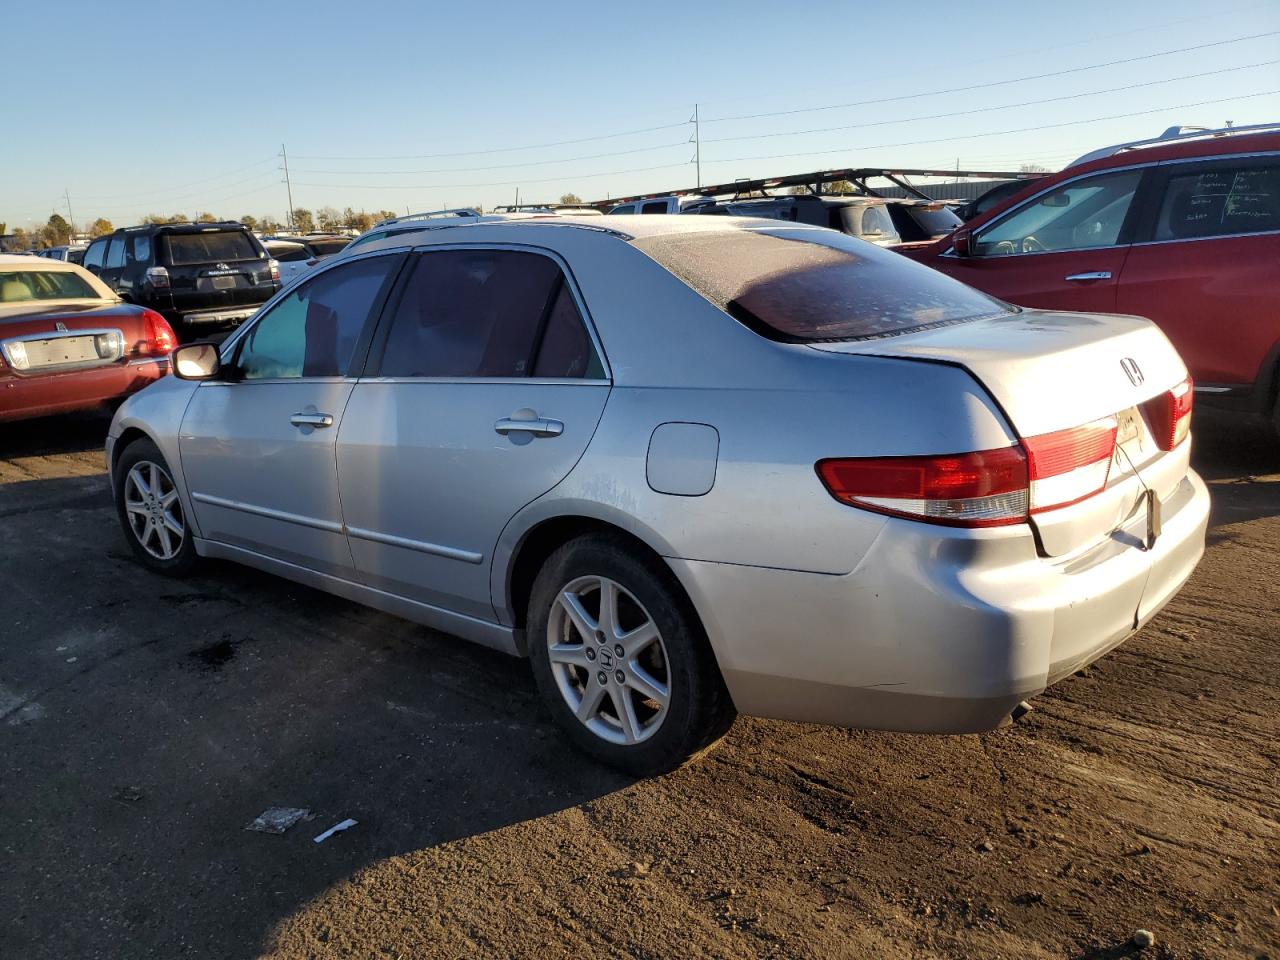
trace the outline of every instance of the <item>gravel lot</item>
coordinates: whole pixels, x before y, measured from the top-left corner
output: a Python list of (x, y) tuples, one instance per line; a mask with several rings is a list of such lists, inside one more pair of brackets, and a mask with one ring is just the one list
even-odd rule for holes
[[(265, 575), (219, 564), (185, 583), (150, 576), (128, 558), (103, 479), (103, 418), (76, 417), (0, 427), (0, 957), (129, 957), (898, 957), (1121, 958), (1139, 927), (1157, 937), (1144, 957), (1280, 957), (1280, 457), (1259, 431), (1200, 419), (1195, 459), (1216, 497), (1208, 554), (1189, 586), (1149, 628), (1091, 669), (1048, 692), (1019, 724), (982, 737), (918, 738), (741, 719), (725, 742), (698, 762), (659, 780), (634, 782), (587, 762), (565, 746), (541, 710), (523, 663)], [(276, 837), (243, 828), (275, 805), (309, 808), (315, 817)], [(317, 846), (311, 837), (348, 816), (359, 824)]]

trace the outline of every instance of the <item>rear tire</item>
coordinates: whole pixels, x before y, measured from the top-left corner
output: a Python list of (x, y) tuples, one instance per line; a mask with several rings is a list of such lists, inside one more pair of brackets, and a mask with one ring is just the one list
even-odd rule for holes
[(116, 466), (114, 495), (119, 519), (126, 539), (138, 561), (152, 571), (169, 576), (185, 576), (194, 569), (199, 559), (194, 548), (193, 537), (170, 468), (157, 446), (150, 439), (137, 439), (125, 449)]
[(580, 749), (609, 765), (637, 776), (650, 776), (670, 771), (720, 738), (731, 726), (735, 713), (716, 662), (695, 611), (670, 570), (657, 559), (638, 553), (633, 543), (616, 536), (593, 534), (568, 542), (552, 554), (533, 583), (527, 618), (529, 652), (536, 684), (555, 720)]

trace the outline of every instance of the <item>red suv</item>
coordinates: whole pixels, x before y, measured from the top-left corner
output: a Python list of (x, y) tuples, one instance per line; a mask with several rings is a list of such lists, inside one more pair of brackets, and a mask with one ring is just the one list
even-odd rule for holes
[(1040, 179), (943, 239), (903, 253), (1006, 301), (1037, 308), (1138, 314), (1155, 321), (1179, 350), (1194, 378), (1198, 399), (1262, 413), (1280, 430), (1280, 123), (1212, 131), (1173, 128), (1157, 139), (1111, 147), (1088, 154), (1056, 174)]

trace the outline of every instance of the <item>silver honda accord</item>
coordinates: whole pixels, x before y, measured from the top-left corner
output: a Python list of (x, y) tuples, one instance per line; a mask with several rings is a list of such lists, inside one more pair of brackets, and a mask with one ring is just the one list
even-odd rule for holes
[(106, 448), (120, 521), (139, 562), (160, 574), (189, 575), (204, 556), (234, 560), (530, 660), (535, 681), (556, 721), (591, 755), (640, 775), (669, 770), (722, 735), (736, 712), (865, 728), (936, 733), (980, 732), (1000, 725), (1021, 702), (1107, 652), (1152, 618), (1188, 578), (1203, 551), (1209, 495), (1188, 462), (1192, 386), (1180, 358), (1157, 328), (1142, 318), (1037, 312), (1011, 307), (894, 253), (826, 229), (739, 218), (619, 217), (435, 224), (359, 247), (288, 286), (222, 345), (190, 344), (174, 353), (174, 375), (129, 398), (113, 419)]

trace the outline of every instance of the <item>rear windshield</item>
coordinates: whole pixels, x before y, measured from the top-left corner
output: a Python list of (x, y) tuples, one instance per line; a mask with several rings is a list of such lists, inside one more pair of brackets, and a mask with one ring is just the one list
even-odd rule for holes
[(257, 259), (262, 255), (248, 233), (242, 230), (228, 230), (193, 233), (173, 233), (166, 236), (170, 265), (181, 265)]
[(317, 255), (322, 256), (327, 256), (335, 254), (344, 249), (351, 241), (345, 237), (340, 239), (309, 240), (310, 245)]
[(12, 303), (37, 300), (101, 299), (100, 294), (83, 278), (72, 271), (36, 270), (23, 270), (0, 273), (0, 303)]
[(833, 231), (779, 228), (660, 235), (633, 241), (634, 245), (737, 320), (770, 339), (793, 342), (872, 339), (1017, 311), (1012, 307), (899, 254)]
[(944, 207), (934, 208), (923, 206), (906, 207), (910, 215), (926, 234), (932, 237), (940, 237), (950, 233), (963, 222), (951, 209)]

